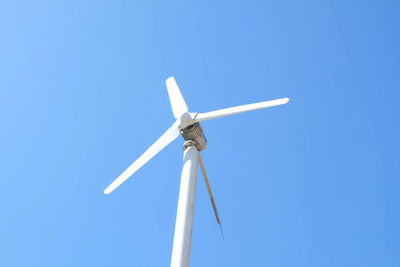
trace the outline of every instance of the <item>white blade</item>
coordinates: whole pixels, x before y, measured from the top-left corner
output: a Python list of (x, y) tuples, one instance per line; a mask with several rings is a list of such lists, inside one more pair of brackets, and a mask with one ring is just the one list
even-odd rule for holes
[(221, 232), (222, 237), (224, 240), (224, 238), (221, 221), (220, 220), (214, 199), (211, 189), (206, 172), (204, 166), (201, 156), (200, 154), (199, 156), (199, 161), (201, 169), (204, 179), (207, 189), (214, 213), (216, 220), (219, 225)]
[(175, 80), (174, 77), (171, 77), (166, 80), (166, 84), (170, 100), (170, 101), (174, 116), (178, 120), (182, 114), (188, 111), (188, 108), (183, 97)]
[(213, 209), (215, 217), (218, 224), (222, 224), (221, 223), (218, 213), (213, 196), (211, 189), (206, 172), (204, 166), (201, 156), (200, 154), (199, 157), (199, 161), (201, 169), (204, 179), (206, 185), (210, 200), (212, 204)]
[(249, 111), (257, 110), (271, 107), (286, 104), (289, 100), (289, 98), (283, 98), (279, 99), (267, 101), (252, 104), (244, 105), (213, 111), (205, 113), (198, 113), (194, 120), (198, 122), (206, 120), (213, 119), (221, 117), (228, 116), (232, 115)]
[(165, 147), (179, 136), (180, 133), (178, 128), (178, 124), (176, 121), (152, 146), (151, 146), (126, 170), (109, 186), (104, 190), (104, 194), (109, 194), (119, 186), (153, 157)]

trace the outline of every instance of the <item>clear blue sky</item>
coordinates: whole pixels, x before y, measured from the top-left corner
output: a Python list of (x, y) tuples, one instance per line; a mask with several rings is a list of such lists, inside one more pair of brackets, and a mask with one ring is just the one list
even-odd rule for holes
[(175, 76), (191, 111), (203, 112), (231, 106), (284, 97), (292, 98), (288, 105), (202, 123), (209, 142), (203, 156), (223, 224), (225, 241), (221, 240), (203, 180), (199, 176), (197, 189), (191, 258), (191, 266), (264, 266), (339, 267), (400, 266), (400, 163), (399, 159), (400, 35), (400, 6), (398, 1), (220, 1), (43, 1), (3, 1), (0, 5), (0, 221), (0, 266), (169, 266), (182, 162), (182, 137), (174, 142), (111, 195), (103, 195), (103, 190), (174, 122), (164, 81), (168, 76)]

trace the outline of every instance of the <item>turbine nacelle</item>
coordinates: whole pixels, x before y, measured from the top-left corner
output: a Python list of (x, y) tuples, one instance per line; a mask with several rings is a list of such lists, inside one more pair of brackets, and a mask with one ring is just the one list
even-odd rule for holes
[(206, 147), (207, 141), (204, 135), (203, 129), (202, 128), (199, 123), (195, 121), (195, 119), (198, 113), (195, 113), (185, 112), (178, 118), (177, 123), (179, 124), (178, 128), (179, 128), (181, 134), (186, 141), (193, 141), (197, 149), (200, 151), (204, 150)]
[(207, 139), (206, 139), (202, 128), (198, 122), (195, 123), (190, 125), (180, 131), (182, 136), (187, 141), (193, 141), (195, 146), (196, 146), (197, 150), (201, 151), (205, 149), (207, 144)]

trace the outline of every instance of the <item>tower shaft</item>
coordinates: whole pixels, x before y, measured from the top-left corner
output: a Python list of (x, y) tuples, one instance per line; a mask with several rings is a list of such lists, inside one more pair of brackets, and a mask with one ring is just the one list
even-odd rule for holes
[(189, 265), (190, 249), (191, 243), (195, 196), (199, 153), (193, 141), (186, 141), (184, 147), (183, 167), (182, 171), (179, 195), (175, 229), (172, 253), (171, 262), (171, 267), (188, 267)]

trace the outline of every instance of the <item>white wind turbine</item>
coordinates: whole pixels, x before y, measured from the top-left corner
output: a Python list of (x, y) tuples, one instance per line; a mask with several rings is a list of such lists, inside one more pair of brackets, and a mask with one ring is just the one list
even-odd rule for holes
[(222, 109), (205, 113), (189, 112), (187, 106), (174, 78), (171, 77), (166, 80), (166, 84), (172, 108), (173, 114), (176, 120), (168, 130), (151, 146), (110, 185), (104, 190), (104, 194), (109, 194), (125, 181), (159, 152), (181, 134), (186, 141), (184, 144), (184, 150), (183, 165), (179, 195), (176, 221), (172, 253), (171, 262), (171, 267), (185, 267), (189, 266), (189, 261), (191, 240), (194, 205), (198, 162), (201, 168), (217, 222), (221, 227), (221, 224), (211, 190), (200, 154), (200, 151), (205, 149), (207, 142), (199, 122), (249, 111), (257, 110), (285, 104), (290, 100), (285, 98)]

